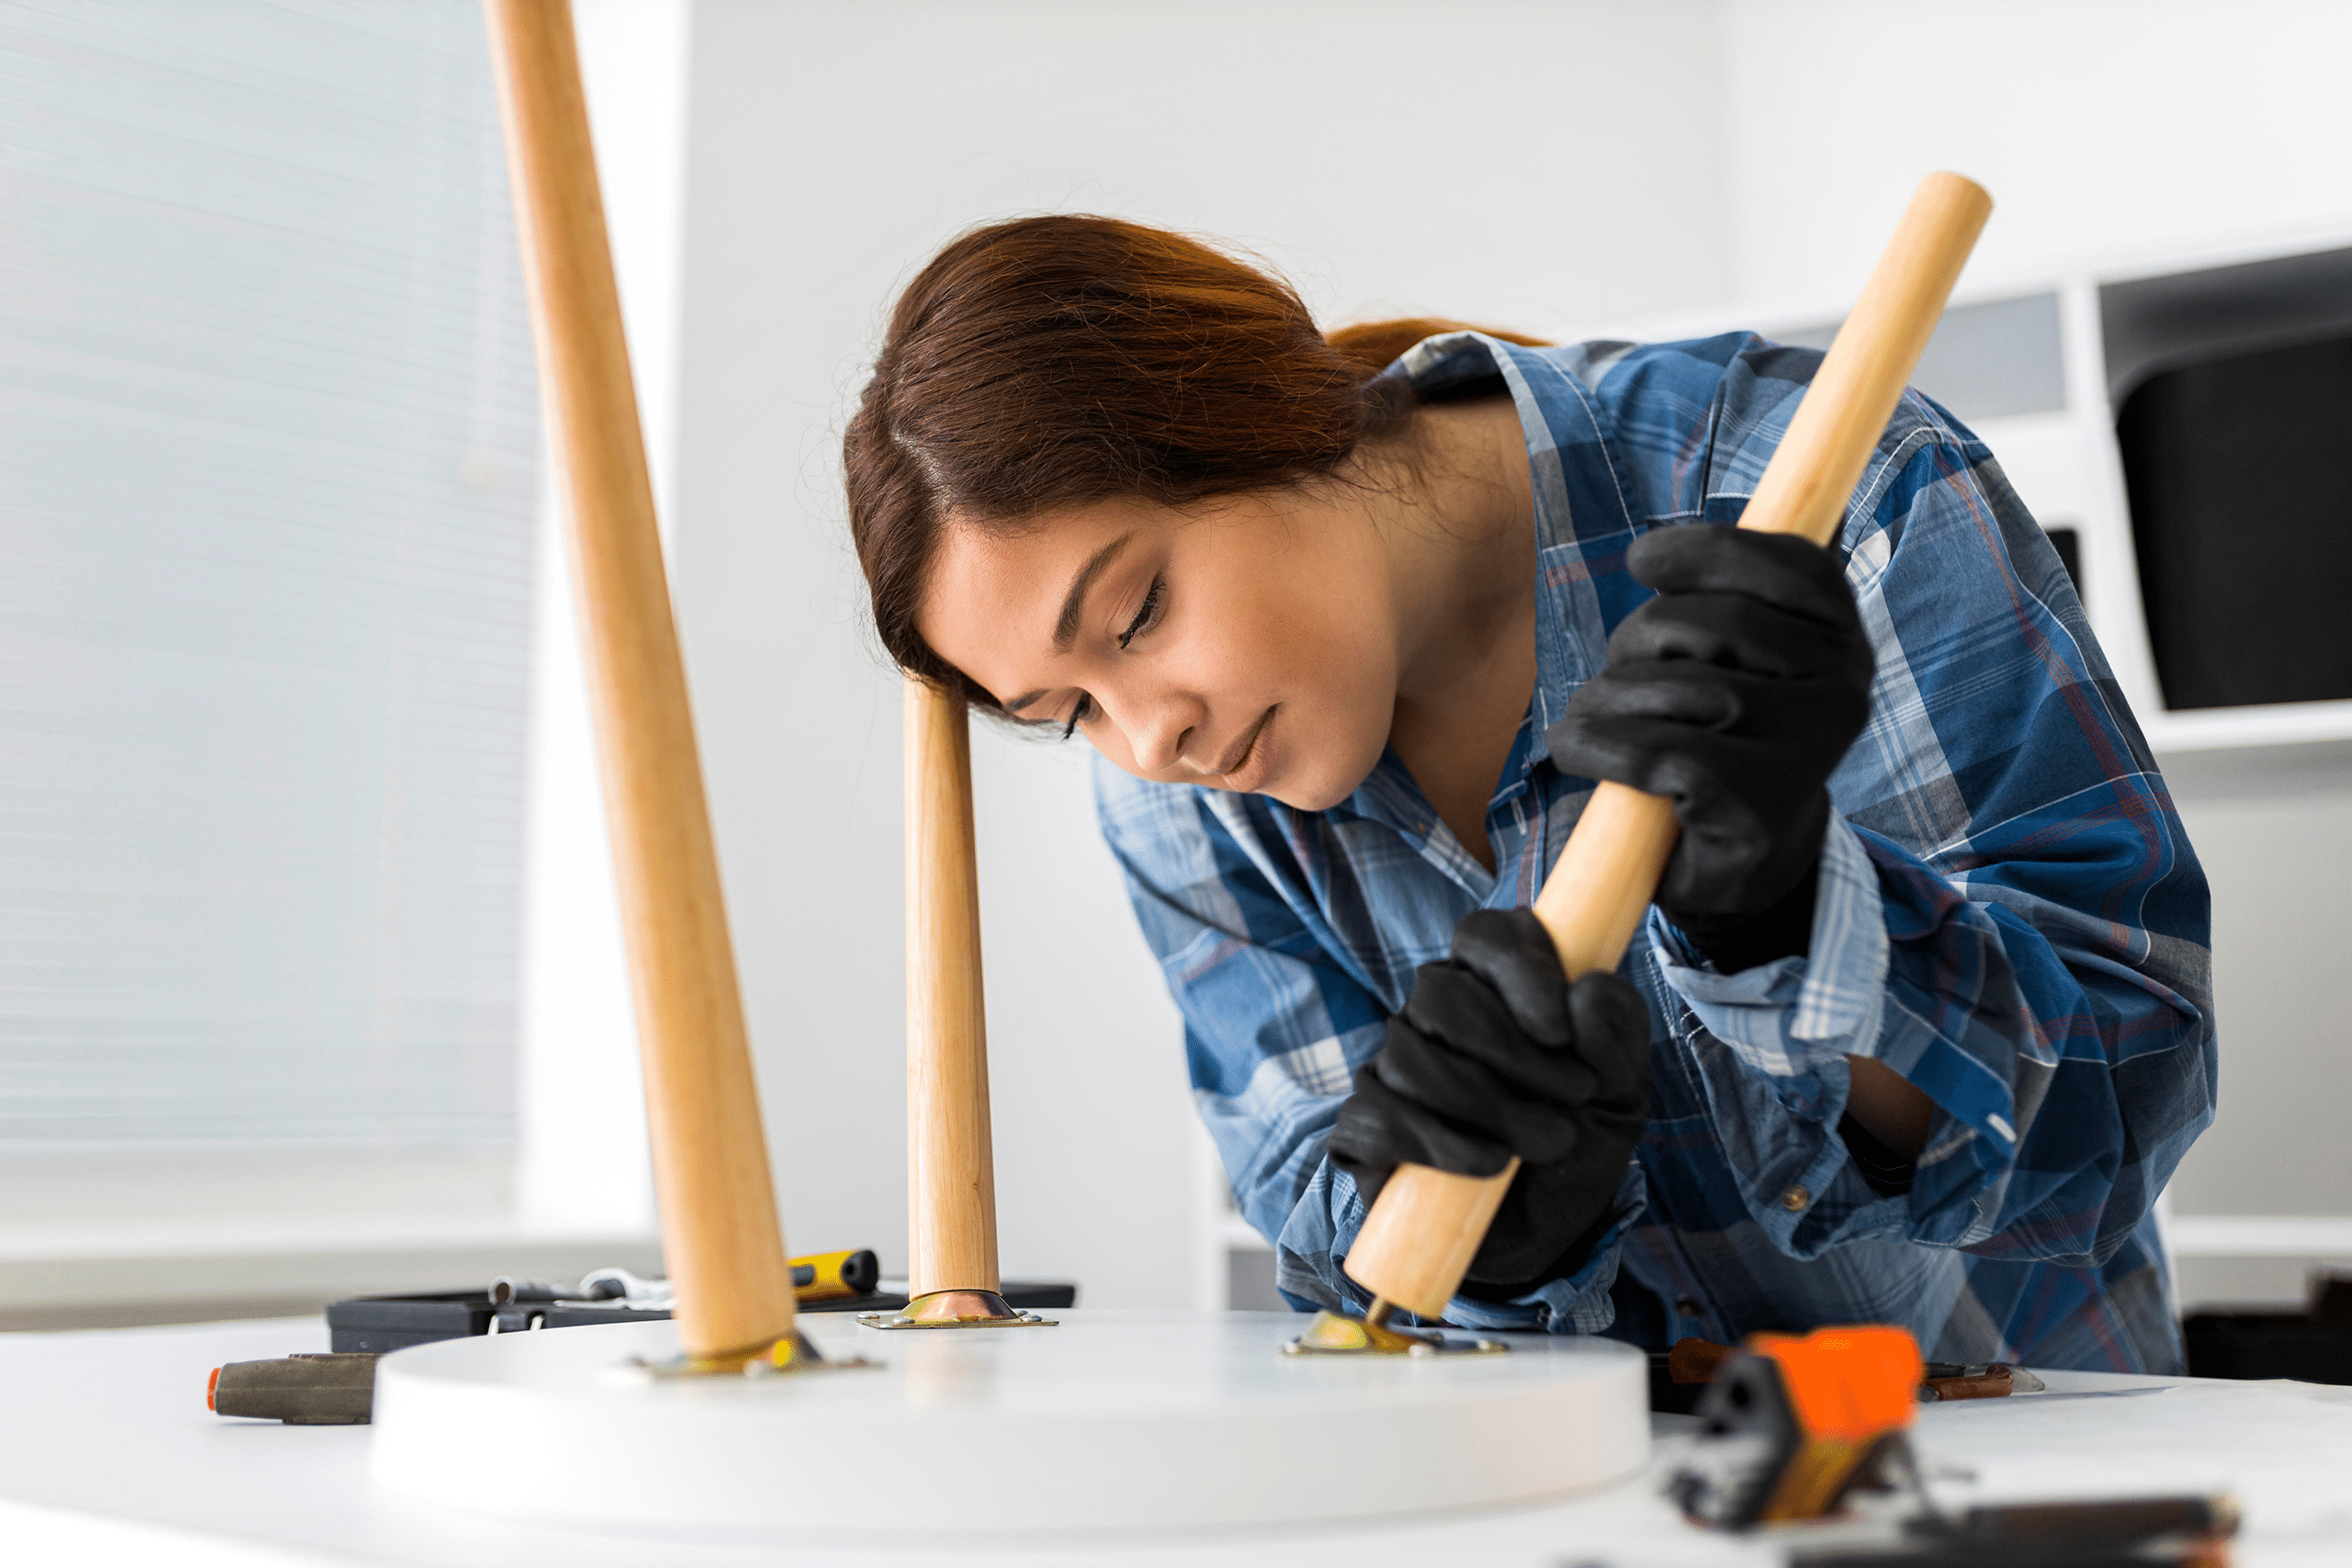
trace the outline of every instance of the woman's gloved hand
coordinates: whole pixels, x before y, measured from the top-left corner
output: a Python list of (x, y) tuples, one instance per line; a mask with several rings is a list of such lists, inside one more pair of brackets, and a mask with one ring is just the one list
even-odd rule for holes
[(1808, 949), (1820, 849), (1830, 807), (1825, 783), (1861, 731), (1869, 711), (1874, 658), (1837, 555), (1798, 537), (1694, 524), (1655, 530), (1635, 540), (1625, 558), (1632, 576), (1658, 593), (1627, 617), (1610, 638), (1608, 668), (1576, 693), (1545, 737), (1555, 764), (1564, 771), (1620, 783), (1673, 800), (1682, 832), (1654, 900), (1719, 966), (1730, 972)]
[(1648, 1111), (1649, 1018), (1638, 992), (1614, 974), (1596, 973), (1567, 984), (1550, 937), (1530, 910), (1475, 910), (1457, 926), (1450, 960), (1421, 966), (1405, 1009), (1388, 1021), (1386, 1044), (1359, 1073), (1329, 1140), (1329, 1152), (1371, 1201), (1397, 1163), (1409, 1162), (1469, 1176), (1495, 1176), (1515, 1154), (1523, 1164), (1468, 1272), (1470, 1280), (1518, 1293), (1575, 1271), (1596, 1228), (1608, 1215)]

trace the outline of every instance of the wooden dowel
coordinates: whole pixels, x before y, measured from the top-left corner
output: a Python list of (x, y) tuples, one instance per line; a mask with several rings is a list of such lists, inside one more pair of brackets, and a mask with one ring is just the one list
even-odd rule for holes
[(489, 0), (486, 6), (547, 409), (554, 434), (641, 1044), (654, 1177), (681, 1343), (690, 1356), (721, 1357), (763, 1347), (793, 1332), (795, 1298), (775, 1207), (679, 647), (676, 639), (605, 229), (568, 0)]
[(909, 680), (904, 697), (910, 1229), (909, 1293), (1000, 1290), (968, 722), (963, 699), (925, 682)]
[[(1988, 194), (1961, 175), (1937, 172), (1924, 180), (1801, 401), (1742, 515), (1740, 526), (1798, 535), (1826, 547), (1834, 541), (1847, 506), (1992, 207)], [(1670, 802), (1611, 783), (1599, 784), (1533, 905), (1571, 977), (1618, 965), (1645, 913), (1679, 830)], [(1411, 1165), (1399, 1166), (1383, 1189), (1343, 1264), (1348, 1274), (1380, 1298), (1426, 1318), (1440, 1317), (1462, 1280), (1518, 1167), (1515, 1160), (1500, 1175), (1481, 1180)]]

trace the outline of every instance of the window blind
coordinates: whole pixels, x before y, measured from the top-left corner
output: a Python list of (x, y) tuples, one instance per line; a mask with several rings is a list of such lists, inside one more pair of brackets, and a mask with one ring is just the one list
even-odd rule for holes
[(0, 1150), (235, 1145), (497, 1143), (512, 1137), (537, 417), (529, 344), (481, 16), (462, 0), (0, 1)]

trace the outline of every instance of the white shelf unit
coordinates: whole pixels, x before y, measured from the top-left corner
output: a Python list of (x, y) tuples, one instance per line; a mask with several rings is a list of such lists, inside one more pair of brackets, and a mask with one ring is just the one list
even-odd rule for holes
[[(2123, 467), (2115, 434), (2114, 370), (2129, 376), (2171, 360), (2161, 349), (2135, 342), (2120, 364), (2111, 365), (2102, 299), (2131, 286), (2222, 274), (2265, 263), (2341, 262), (2345, 304), (2321, 299), (2301, 327), (2258, 321), (2241, 329), (2188, 330), (2180, 351), (2269, 344), (2321, 332), (2352, 331), (2352, 232), (2302, 236), (2295, 241), (2133, 258), (2051, 274), (2007, 277), (1957, 293), (1915, 379), (1986, 441), (2023, 501), (2046, 529), (2076, 531), (2085, 610), (2153, 749), (2165, 763), (2206, 753), (2206, 768), (2259, 770), (2274, 762), (2274, 749), (2324, 745), (2352, 757), (2352, 700), (2173, 710), (2165, 705), (2143, 604)], [(1747, 327), (1782, 341), (1826, 344), (1840, 317), (1837, 310), (1768, 308), (1670, 322), (1671, 335)]]

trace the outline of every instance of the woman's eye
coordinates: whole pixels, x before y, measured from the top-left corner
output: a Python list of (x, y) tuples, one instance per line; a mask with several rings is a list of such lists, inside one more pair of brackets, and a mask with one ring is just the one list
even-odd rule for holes
[(1072, 710), (1059, 739), (1065, 741), (1071, 738), (1080, 725), (1095, 716), (1091, 697), (1082, 693), (1077, 704)]
[(1164, 578), (1156, 575), (1137, 613), (1127, 627), (1117, 638), (1119, 647), (1124, 650), (1135, 637), (1148, 628), (1158, 616), (1164, 600), (1165, 590)]

